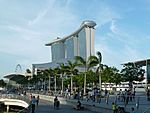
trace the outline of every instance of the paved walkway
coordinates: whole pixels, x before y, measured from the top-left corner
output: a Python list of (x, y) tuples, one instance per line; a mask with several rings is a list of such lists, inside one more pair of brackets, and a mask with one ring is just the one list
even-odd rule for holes
[[(131, 108), (134, 107), (136, 112), (137, 113), (143, 113), (144, 111), (149, 109), (150, 107), (150, 101), (147, 101), (147, 97), (146, 97), (145, 93), (136, 93), (136, 95), (135, 100), (131, 101), (129, 101), (127, 107), (126, 105), (126, 108), (124, 103), (125, 102), (117, 101), (118, 106), (125, 107), (126, 111), (131, 111)], [(104, 98), (102, 98), (100, 103), (96, 102), (90, 101), (87, 102), (86, 100), (80, 101), (84, 104), (88, 104), (92, 106), (93, 105), (99, 107), (101, 107), (101, 111), (104, 113), (109, 113), (113, 111), (109, 110), (112, 108), (112, 102), (115, 102), (116, 98), (116, 97), (117, 96), (113, 95), (111, 96), (110, 96), (108, 104), (107, 105)], [(137, 110), (136, 105), (136, 104), (138, 100), (139, 98), (139, 107)], [(149, 111), (145, 112), (146, 113), (150, 113), (150, 109)], [(103, 109), (106, 108), (103, 112), (102, 108)]]
[[(114, 102), (116, 98), (116, 96), (112, 95), (114, 96), (110, 96), (109, 101), (109, 102), (107, 105), (104, 98), (103, 100), (102, 98), (101, 103), (94, 102), (92, 101), (88, 101), (88, 102), (84, 99), (85, 100), (81, 100), (81, 102), (83, 105), (84, 107), (84, 105), (90, 110), (92, 109), (99, 113), (111, 113), (113, 112), (111, 108), (112, 108), (112, 102)], [(71, 113), (74, 112), (72, 113), (80, 112), (75, 110), (74, 111), (73, 106), (63, 105), (62, 104), (59, 110), (54, 110), (53, 105), (53, 103), (49, 101), (47, 101), (41, 100), (40, 104), (36, 109), (36, 113), (46, 113), (57, 112), (61, 113), (62, 112), (67, 113)], [(142, 93), (137, 93), (136, 96), (135, 101), (129, 102), (125, 109), (127, 110), (125, 111), (131, 111), (131, 107), (134, 107), (136, 112), (137, 113), (142, 113), (149, 108), (150, 108), (150, 101), (147, 101), (146, 95), (144, 93), (140, 94)], [(78, 100), (72, 99), (67, 99), (67, 103), (70, 104), (73, 102), (75, 105), (77, 101)], [(139, 109), (136, 109), (136, 102), (138, 97), (140, 97), (139, 100)], [(117, 101), (119, 102), (116, 103), (120, 106), (123, 106), (124, 108), (124, 104), (125, 103)], [(92, 113), (92, 111), (91, 111), (85, 110), (87, 111), (79, 111), (81, 112)], [(144, 113), (150, 113), (150, 111), (146, 112)]]
[(60, 105), (60, 109), (59, 110), (55, 110), (53, 107), (53, 103), (49, 101), (41, 100), (40, 101), (39, 106), (36, 106), (36, 110), (35, 113), (94, 113), (92, 111), (84, 110), (76, 111), (78, 110), (73, 109), (73, 106), (65, 105)]

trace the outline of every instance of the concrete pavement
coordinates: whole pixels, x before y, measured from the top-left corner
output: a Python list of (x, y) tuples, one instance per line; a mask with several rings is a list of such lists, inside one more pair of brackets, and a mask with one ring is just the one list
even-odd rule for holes
[(35, 113), (80, 113), (78, 112), (83, 113), (92, 113), (94, 112), (84, 109), (86, 110), (82, 110), (78, 111), (74, 109), (73, 110), (73, 106), (67, 105), (62, 105), (61, 103), (60, 108), (59, 110), (54, 109), (53, 104), (52, 102), (44, 100), (40, 100), (39, 106), (36, 106), (36, 108)]
[[(109, 97), (109, 102), (107, 105), (104, 98), (103, 100), (102, 98), (101, 103), (94, 102), (92, 101), (88, 101), (88, 103), (85, 99), (81, 100), (82, 105), (87, 109), (90, 110), (87, 112), (95, 111), (93, 112), (102, 113), (113, 113), (112, 108), (112, 102), (114, 102), (116, 98), (116, 97), (117, 96), (113, 95)], [(135, 100), (131, 102), (130, 101), (126, 107), (124, 106), (124, 102), (117, 101), (117, 103), (120, 107), (121, 106), (125, 107), (126, 111), (130, 112), (131, 111), (131, 107), (134, 107), (136, 112), (137, 113), (142, 113), (148, 109), (150, 108), (150, 101), (147, 101), (147, 98), (145, 94), (141, 94), (137, 93), (136, 96)], [(52, 96), (44, 95), (40, 95), (41, 99), (47, 100), (49, 101), (42, 101), (41, 105), (37, 109), (37, 113), (46, 113), (54, 112), (53, 105), (53, 102), (52, 104), (54, 97)], [(73, 99), (69, 99), (58, 97), (60, 101), (62, 106), (63, 106), (64, 110), (66, 109), (66, 113), (69, 111), (70, 111), (69, 113), (73, 111), (74, 113), (74, 109), (70, 108), (71, 107), (67, 105), (76, 105), (77, 101), (78, 100)], [(138, 97), (139, 99), (139, 109), (136, 109), (136, 104)], [(55, 112), (61, 112), (61, 108), (60, 110), (57, 111), (57, 109)], [(146, 111), (148, 112), (144, 112), (146, 113), (150, 113), (150, 111)], [(47, 112), (46, 111), (46, 109), (50, 109)], [(35, 94), (36, 96), (40, 94)], [(40, 107), (41, 106), (43, 107)]]

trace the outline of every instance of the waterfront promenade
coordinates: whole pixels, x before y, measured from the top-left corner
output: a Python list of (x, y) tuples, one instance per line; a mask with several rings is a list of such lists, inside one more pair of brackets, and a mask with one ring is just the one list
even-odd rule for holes
[(35, 113), (80, 113), (78, 112), (83, 113), (94, 113), (92, 111), (86, 110), (76, 111), (78, 110), (73, 109), (73, 106), (65, 105), (61, 104), (60, 107), (60, 109), (56, 110), (55, 108), (54, 110), (53, 103), (53, 102), (48, 101), (44, 100), (40, 100), (39, 106), (36, 106), (36, 108)]
[[(36, 112), (37, 113), (47, 113), (54, 112), (54, 111), (59, 113), (63, 111), (64, 113), (68, 113), (72, 112), (75, 113), (80, 111), (77, 111), (72, 108), (76, 105), (77, 100), (73, 99), (68, 99), (59, 97), (57, 98), (61, 99), (61, 106), (59, 110), (54, 110), (53, 107), (53, 102), (52, 102), (54, 97), (50, 96), (51, 100), (47, 99), (47, 101), (46, 98), (47, 98), (45, 94), (43, 97), (45, 97), (44, 100), (41, 100), (40, 105), (37, 107)], [(81, 111), (80, 112), (93, 113), (91, 112), (102, 113), (113, 113), (112, 108), (111, 110), (112, 106), (112, 102), (114, 102), (116, 97), (114, 96), (116, 95), (111, 95), (109, 99), (109, 101), (107, 105), (104, 98), (101, 100), (101, 103), (94, 102), (90, 100), (90, 101), (87, 102), (85, 99), (81, 100), (82, 105), (86, 108), (85, 110)], [(150, 111), (144, 112), (145, 111), (149, 109), (150, 107), (150, 101), (147, 101), (147, 97), (146, 97), (145, 93), (137, 93), (136, 96), (135, 100), (131, 102), (130, 100), (128, 104), (126, 107), (125, 106), (123, 102), (117, 101), (117, 104), (122, 107), (124, 107), (125, 107), (126, 110), (126, 111), (130, 112), (131, 111), (131, 107), (134, 107), (136, 112), (137, 113), (150, 113)], [(136, 106), (137, 100), (139, 97), (139, 107), (137, 110)], [(67, 102), (62, 102), (63, 101), (65, 100)]]

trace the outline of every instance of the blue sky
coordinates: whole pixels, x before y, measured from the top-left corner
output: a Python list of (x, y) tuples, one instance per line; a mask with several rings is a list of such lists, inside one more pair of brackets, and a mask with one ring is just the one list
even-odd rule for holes
[(114, 66), (121, 69), (121, 64), (125, 62), (131, 61), (135, 61), (150, 58), (150, 51), (149, 53), (150, 45), (150, 1), (148, 0), (0, 0), (0, 78), (2, 78), (5, 74), (9, 73), (14, 72), (17, 64), (21, 64), (23, 72), (27, 68), (31, 68), (31, 63), (37, 63), (50, 62), (51, 60), (50, 48), (43, 45), (51, 41), (57, 37), (63, 37), (68, 35), (75, 31), (80, 25), (82, 21), (87, 20), (92, 20), (97, 23), (95, 35), (95, 51), (101, 51), (103, 58), (103, 63), (110, 66)]

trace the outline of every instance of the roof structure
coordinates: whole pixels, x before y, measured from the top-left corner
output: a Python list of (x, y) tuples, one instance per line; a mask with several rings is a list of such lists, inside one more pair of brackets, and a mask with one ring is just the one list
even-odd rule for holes
[(3, 77), (9, 79), (10, 79), (16, 76), (26, 76), (22, 74), (12, 73), (13, 74), (9, 74), (5, 76)]
[(150, 64), (150, 59), (146, 59), (144, 60), (132, 61), (125, 63), (121, 64), (124, 65), (122, 64), (134, 63), (136, 65), (143, 66), (147, 66), (145, 65)]
[(83, 21), (83, 22), (80, 27), (80, 28), (76, 30), (76, 31), (69, 35), (63, 38), (56, 37), (58, 38), (53, 41), (49, 43), (45, 44), (45, 46), (50, 46), (55, 43), (60, 42), (62, 42), (67, 39), (73, 36), (76, 36), (83, 28), (87, 26), (92, 28), (92, 27), (96, 26), (96, 23), (93, 21)]
[(143, 66), (147, 66), (145, 65), (150, 64), (150, 59), (145, 59), (147, 60), (143, 60), (132, 62), (135, 63), (137, 65)]

